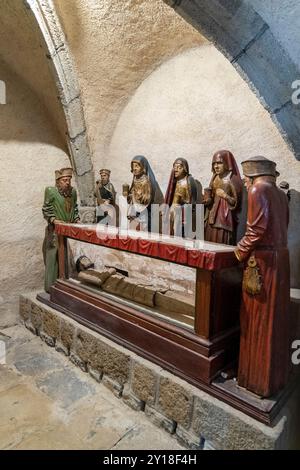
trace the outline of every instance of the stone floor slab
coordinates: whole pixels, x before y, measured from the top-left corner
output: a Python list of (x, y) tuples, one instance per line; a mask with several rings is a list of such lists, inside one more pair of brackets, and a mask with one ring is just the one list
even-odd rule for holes
[(68, 407), (75, 404), (77, 401), (90, 395), (95, 395), (95, 389), (94, 384), (89, 383), (85, 380), (80, 380), (75, 372), (66, 367), (64, 370), (56, 370), (49, 373), (45, 376), (37, 380), (36, 383), (37, 387), (50, 397), (58, 402), (63, 407)]
[(21, 325), (0, 330), (5, 339), (7, 348), (6, 365), (0, 366), (0, 449), (95, 449), (99, 450), (122, 449), (158, 449), (185, 450), (174, 438), (150, 423), (143, 413), (132, 410), (112, 394), (104, 385), (93, 380), (90, 375), (73, 366), (69, 359), (44, 344), (40, 338), (31, 334)]

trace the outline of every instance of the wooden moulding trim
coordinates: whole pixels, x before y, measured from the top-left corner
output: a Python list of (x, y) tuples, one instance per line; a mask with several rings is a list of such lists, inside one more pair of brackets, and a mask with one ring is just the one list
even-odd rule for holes
[[(116, 316), (135, 323), (146, 329), (151, 331), (156, 334), (161, 335), (191, 350), (208, 357), (227, 347), (233, 340), (236, 345), (239, 338), (239, 327), (232, 328), (210, 340), (203, 338), (192, 332), (144, 313), (133, 307), (128, 306), (117, 300), (101, 296), (101, 292), (99, 293), (87, 292), (84, 288), (75, 285), (69, 281), (58, 280), (55, 285), (58, 290), (67, 293), (75, 298), (78, 298), (89, 304), (105, 310), (109, 310), (109, 313)], [(54, 289), (51, 293), (51, 299), (55, 302), (54, 297)]]
[[(77, 314), (65, 307), (45, 298), (45, 294), (37, 296), (38, 300), (59, 311), (87, 327), (110, 339), (124, 347), (153, 362), (158, 364), (162, 367), (178, 376), (212, 396), (228, 404), (238, 410), (269, 426), (274, 420), (284, 403), (292, 392), (299, 381), (299, 376), (284, 390), (278, 396), (274, 401), (274, 405), (267, 410), (263, 410), (248, 402), (213, 384), (209, 379), (204, 376), (204, 381), (189, 375), (173, 364), (150, 353), (146, 353), (141, 347), (132, 347), (132, 344), (120, 338), (107, 334), (107, 332), (97, 325)], [(210, 358), (202, 357), (207, 363), (207, 372), (210, 370), (212, 374), (214, 368), (218, 370), (222, 361), (222, 355), (215, 355)], [(74, 300), (81, 302), (79, 298), (74, 297)], [(212, 361), (216, 361), (212, 369)], [(67, 293), (62, 290), (61, 293), (63, 295)], [(53, 290), (58, 289), (55, 286)]]
[(211, 311), (212, 307), (211, 303), (212, 287), (212, 272), (200, 269), (197, 269), (196, 274), (196, 287), (195, 310), (195, 333), (205, 338), (210, 338), (211, 330)]
[(172, 339), (145, 327), (132, 319), (116, 315), (110, 310), (86, 303), (83, 299), (73, 296), (65, 291), (60, 291), (56, 286), (52, 290), (51, 300), (55, 308), (64, 307), (66, 314), (81, 323), (96, 331), (123, 346), (177, 374), (180, 371), (187, 376), (191, 374), (197, 379), (201, 376), (202, 380), (208, 383), (219, 369), (219, 364), (218, 355), (224, 355), (223, 350), (214, 356), (208, 357), (203, 355), (197, 350), (187, 348), (184, 344), (177, 342)]

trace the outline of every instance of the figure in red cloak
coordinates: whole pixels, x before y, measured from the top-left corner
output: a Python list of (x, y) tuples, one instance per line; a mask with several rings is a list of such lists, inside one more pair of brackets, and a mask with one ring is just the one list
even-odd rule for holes
[(287, 383), (290, 366), (289, 353), (289, 325), (290, 291), (289, 255), (287, 247), (287, 231), (289, 216), (288, 200), (285, 193), (276, 186), (276, 164), (261, 156), (252, 158), (242, 163), (248, 195), (247, 227), (245, 235), (238, 244), (235, 254), (240, 261), (245, 262), (241, 311), (240, 315), (241, 333), (238, 378), (239, 385), (263, 397), (268, 397), (277, 393)]
[(235, 245), (238, 219), (237, 215), (241, 208), (242, 196), (242, 190), (243, 186), (239, 171), (234, 157), (230, 151), (226, 150), (222, 150), (215, 153), (212, 160), (212, 169), (213, 175), (209, 187), (204, 192), (204, 203), (207, 209), (205, 219), (205, 240), (220, 243), (231, 245)]

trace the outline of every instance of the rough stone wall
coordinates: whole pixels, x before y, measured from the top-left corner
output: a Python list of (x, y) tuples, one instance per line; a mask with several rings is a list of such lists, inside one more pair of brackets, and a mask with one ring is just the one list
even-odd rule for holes
[(180, 156), (189, 160), (191, 173), (201, 182), (204, 187), (208, 185), (211, 177), (211, 158), (215, 151), (224, 148), (230, 149), (239, 163), (248, 157), (261, 154), (276, 161), (280, 172), (279, 181), (287, 180), (292, 188), (291, 213), (291, 220), (289, 232), (289, 246), (291, 254), (292, 286), (300, 287), (300, 204), (300, 163), (295, 158), (272, 121), (269, 114), (261, 105), (246, 83), (232, 66), (214, 46), (207, 44), (184, 52), (160, 65), (140, 86), (123, 111), (115, 128), (107, 156), (104, 161), (105, 165), (112, 169), (112, 179), (119, 195), (124, 182), (131, 183), (130, 160), (136, 154), (144, 154), (150, 161), (161, 187), (165, 192), (173, 161)]
[[(9, 227), (1, 226), (1, 325), (13, 323), (16, 317), (16, 301), (18, 293), (42, 285), (44, 273), (41, 251), (44, 227), (41, 212), (44, 187), (53, 183), (54, 168), (70, 164), (64, 149), (64, 140), (59, 136), (65, 132), (65, 121), (57, 98), (57, 94), (41, 42), (41, 37), (30, 11), (26, 8), (25, 3), (18, 0), (4, 0), (1, 4), (0, 33), (0, 79), (6, 82), (8, 103), (0, 107), (1, 118), (0, 127), (1, 171), (1, 198), (3, 218)], [(192, 28), (160, 2), (73, 2), (61, 2), (62, 8), (66, 10), (67, 20), (65, 27), (78, 68), (88, 125), (92, 131), (89, 135), (94, 153), (108, 141), (119, 115), (119, 109), (148, 73), (165, 57), (171, 56), (178, 51), (204, 41)], [(12, 174), (23, 199), (13, 193), (7, 198)], [(152, 18), (146, 28), (144, 17)], [(99, 93), (104, 99), (99, 102)]]
[(143, 411), (152, 422), (172, 434), (186, 447), (193, 449), (260, 450), (299, 448), (299, 414), (295, 412), (298, 400), (299, 387), (281, 411), (272, 428), (262, 424), (203, 392), (159, 367), (77, 323), (69, 318), (37, 301), (34, 294), (20, 297), (20, 315), (26, 327), (33, 333), (38, 335), (50, 346), (69, 357), (70, 361), (92, 376), (98, 382), (102, 381), (118, 398), (122, 398), (127, 405), (138, 411)]
[[(278, 18), (283, 17), (288, 18), (288, 26), (292, 26), (293, 34), (287, 36), (291, 39), (298, 28), (297, 10), (294, 0), (283, 2), (267, 2), (267, 8), (253, 8), (251, 1), (245, 0), (230, 1), (224, 0), (182, 0), (174, 2), (173, 0), (163, 0), (172, 7), (198, 30), (212, 41), (239, 71), (267, 109), (286, 140), (293, 150), (296, 158), (300, 161), (299, 110), (291, 99), (293, 91), (291, 86), (300, 75), (299, 65), (291, 58), (290, 49), (293, 47), (296, 54), (299, 47), (292, 46), (286, 47), (286, 33)], [(281, 13), (285, 7), (290, 11), (287, 15)], [(258, 12), (264, 11), (264, 19)]]
[(276, 161), (281, 174), (280, 178), (288, 180), (293, 188), (300, 191), (300, 163), (296, 160), (273, 123), (268, 113), (233, 67), (213, 45), (204, 45), (184, 52), (165, 62), (144, 80), (123, 111), (115, 128), (104, 164), (112, 169), (112, 177), (119, 193), (123, 182), (131, 183), (130, 160), (136, 154), (141, 153), (148, 157), (161, 187), (166, 190), (173, 161), (180, 156), (189, 160), (191, 173), (206, 187), (211, 179), (211, 160), (215, 151), (225, 148), (231, 150), (239, 163), (250, 156), (262, 154)]
[(54, 0), (69, 43), (70, 49), (74, 56), (81, 88), (84, 108), (91, 148), (96, 169), (102, 165), (107, 154), (110, 140), (122, 110), (131, 96), (147, 76), (163, 61), (189, 48), (207, 42), (204, 38), (160, 0), (97, 0), (73, 0), (69, 2), (62, 0)]
[(54, 170), (58, 167), (69, 166), (69, 160), (65, 152), (66, 147), (64, 136), (66, 125), (58, 98), (58, 93), (49, 68), (49, 60), (45, 55), (45, 50), (42, 46), (42, 40), (33, 16), (26, 6), (25, 2), (17, 0), (2, 0), (1, 4), (0, 27), (0, 80), (4, 81), (6, 86), (6, 104), (0, 104), (0, 200), (1, 204), (0, 245), (1, 270), (0, 279), (0, 326), (15, 323), (17, 316), (18, 293), (43, 285), (44, 270), (41, 250), (45, 224), (41, 212), (44, 187), (54, 182)]
[(300, 67), (300, 42), (295, 38), (299, 38), (300, 22), (300, 4), (298, 0), (283, 0), (279, 1), (269, 0), (247, 0), (253, 7), (269, 25), (272, 30), (272, 32), (289, 54), (293, 61)]
[(300, 280), (300, 265), (298, 213), (299, 165), (268, 115), (252, 92), (228, 61), (195, 30), (162, 1), (128, 0), (121, 3), (117, 0), (96, 1), (76, 0), (69, 2), (54, 0), (74, 57), (78, 71), (95, 170), (106, 165), (113, 170), (112, 179), (120, 193), (122, 183), (131, 180), (129, 163), (133, 155), (141, 153), (149, 158), (162, 188), (166, 188), (172, 162), (178, 156), (186, 157), (190, 163), (192, 173), (206, 185), (210, 178), (210, 163), (213, 152), (221, 148), (231, 148), (240, 163), (246, 157), (260, 153), (278, 161), (282, 179), (287, 179), (294, 190), (292, 204), (292, 222), (289, 236), (292, 253), (292, 285), (298, 287)]
[[(207, 42), (204, 38), (161, 0), (71, 0), (55, 0), (77, 67), (90, 143), (96, 169), (104, 164), (112, 165), (118, 191), (124, 178), (130, 179), (128, 163), (133, 154), (143, 151), (150, 159), (161, 183), (165, 187), (173, 157), (184, 154), (191, 162), (192, 172), (206, 183), (209, 178), (209, 164), (212, 152), (221, 146), (231, 147), (240, 162), (245, 155), (261, 152), (278, 161), (282, 177), (290, 181), (292, 188), (290, 243), (293, 253), (293, 286), (298, 286), (300, 277), (299, 220), (299, 163), (291, 159), (291, 154), (268, 117), (248, 89), (226, 62)], [(42, 284), (43, 268), (40, 252), (43, 234), (43, 224), (40, 211), (44, 186), (53, 182), (53, 170), (58, 166), (69, 164), (60, 134), (65, 132), (65, 122), (57, 101), (57, 95), (40, 42), (40, 36), (24, 3), (18, 0), (2, 0), (0, 23), (0, 79), (6, 81), (9, 100), (7, 106), (0, 105), (1, 197), (3, 216), (13, 234), (1, 227), (2, 269), (1, 308), (5, 311), (17, 292)], [(273, 34), (281, 37), (281, 42), (295, 62), (299, 65), (299, 44), (292, 38), (297, 37), (299, 20), (299, 4), (294, 0), (287, 0), (276, 5), (270, 0), (263, 2), (249, 0), (271, 26)], [(16, 194), (9, 196), (11, 174), (16, 180), (25, 202)], [(157, 112), (158, 97), (162, 90), (166, 93), (161, 98)], [(25, 260), (30, 260), (29, 269), (24, 267)], [(220, 68), (213, 66), (214, 59)]]
[(64, 151), (60, 148), (61, 144), (60, 137), (56, 132), (48, 118), (44, 106), (39, 99), (21, 79), (0, 61), (1, 78), (7, 85), (7, 104), (0, 106), (0, 199), (1, 213), (0, 236), (0, 262), (1, 266), (0, 281), (0, 323), (2, 327), (16, 322), (18, 298), (19, 293), (43, 286), (44, 269), (42, 257), (42, 243), (45, 224), (43, 220), (41, 211), (44, 187), (54, 183), (54, 169), (70, 164)]

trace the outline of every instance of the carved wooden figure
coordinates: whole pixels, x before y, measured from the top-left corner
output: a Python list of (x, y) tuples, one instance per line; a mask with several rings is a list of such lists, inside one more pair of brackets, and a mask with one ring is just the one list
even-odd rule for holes
[(71, 180), (73, 172), (72, 168), (63, 168), (55, 172), (56, 187), (47, 187), (45, 190), (44, 204), (42, 209), (44, 217), (47, 221), (47, 225), (43, 245), (43, 252), (45, 267), (45, 291), (49, 292), (50, 287), (56, 280), (58, 276), (58, 241), (54, 229), (54, 223), (59, 221), (72, 223), (79, 221), (79, 217), (77, 203), (77, 194), (75, 189), (71, 185)]
[(290, 288), (289, 257), (287, 246), (287, 231), (289, 215), (288, 200), (284, 192), (276, 186), (276, 164), (261, 156), (252, 158), (242, 163), (245, 182), (248, 192), (248, 205), (247, 226), (245, 235), (238, 244), (235, 253), (238, 259), (245, 263), (241, 312), (240, 316), (241, 326), (241, 336), (239, 360), (238, 381), (239, 385), (263, 397), (267, 397), (275, 394), (286, 385), (290, 368), (289, 351), (289, 322)]
[(97, 180), (94, 194), (96, 198), (97, 204), (96, 215), (97, 213), (97, 223), (102, 221), (105, 218), (109, 217), (109, 220), (113, 221), (115, 219), (114, 208), (116, 204), (116, 193), (115, 189), (113, 185), (110, 181), (110, 177), (111, 171), (107, 169), (101, 169), (99, 172), (100, 176), (100, 180)]
[[(189, 166), (187, 161), (183, 158), (178, 158), (174, 161), (165, 198), (165, 202), (170, 208), (170, 234), (177, 236), (184, 236), (188, 230), (187, 223), (183, 209), (185, 205), (195, 205), (198, 201), (198, 189), (196, 180), (191, 175), (189, 172)], [(189, 221), (193, 226), (193, 220)], [(191, 225), (190, 229), (192, 229)]]
[(205, 240), (224, 244), (235, 245), (236, 241), (237, 221), (237, 214), (240, 210), (242, 197), (242, 182), (236, 162), (231, 152), (226, 150), (222, 150), (215, 153), (212, 160), (212, 168), (213, 176), (211, 180), (209, 190), (204, 193), (204, 203), (207, 208), (205, 227)]
[(148, 160), (144, 156), (138, 155), (133, 158), (131, 162), (131, 171), (133, 175), (131, 186), (124, 184), (123, 187), (123, 196), (127, 197), (127, 201), (129, 205), (128, 214), (128, 219), (131, 221), (135, 219), (138, 223), (138, 228), (143, 231), (151, 231), (151, 204), (161, 204), (163, 201), (162, 193)]

